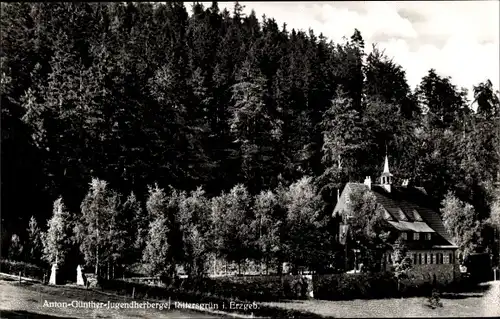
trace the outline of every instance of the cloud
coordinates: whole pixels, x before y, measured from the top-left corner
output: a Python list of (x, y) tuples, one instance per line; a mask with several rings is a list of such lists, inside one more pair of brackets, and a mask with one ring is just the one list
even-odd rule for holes
[(427, 20), (426, 16), (416, 11), (410, 9), (404, 8), (400, 8), (396, 11), (401, 17), (406, 19), (411, 23), (423, 23)]
[[(343, 37), (351, 37), (355, 27), (359, 29), (365, 41), (368, 53), (374, 42), (406, 70), (408, 82), (413, 89), (430, 68), (435, 68), (440, 75), (452, 77), (452, 82), (458, 86), (467, 88), (471, 92), (473, 86), (489, 78), (497, 90), (500, 84), (500, 41), (500, 1), (392, 1), (384, 2), (366, 1), (354, 2), (241, 2), (245, 7), (244, 12), (248, 15), (253, 8), (259, 19), (264, 15), (275, 19), (280, 26), (286, 21), (289, 31), (293, 28), (305, 30), (312, 28), (317, 35), (322, 34), (335, 42), (341, 42)], [(234, 3), (219, 2), (219, 8), (227, 8), (231, 13)]]

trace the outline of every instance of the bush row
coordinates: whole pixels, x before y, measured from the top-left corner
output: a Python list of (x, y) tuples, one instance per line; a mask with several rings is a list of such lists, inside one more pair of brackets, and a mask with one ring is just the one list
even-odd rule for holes
[(424, 283), (416, 284), (408, 279), (401, 282), (399, 288), (397, 281), (389, 271), (384, 273), (373, 273), (322, 275), (313, 277), (314, 289), (314, 295), (315, 299), (332, 300), (371, 299), (401, 297), (429, 296), (435, 287), (440, 291), (454, 293), (472, 291), (477, 288), (477, 283), (470, 279), (461, 279), (448, 284), (437, 284), (434, 286), (429, 283)]
[(204, 286), (201, 291), (214, 295), (222, 297), (233, 298), (244, 301), (256, 301), (277, 300), (283, 297), (283, 287), (281, 278), (278, 276), (243, 276), (239, 277), (225, 277), (213, 278), (203, 281)]
[(397, 296), (397, 283), (394, 277), (391, 273), (379, 273), (371, 274), (367, 273), (353, 274), (342, 274), (313, 276), (314, 294), (315, 299), (332, 300), (364, 299), (392, 297)]
[(23, 277), (27, 277), (40, 280), (43, 280), (45, 272), (45, 270), (35, 265), (24, 262), (14, 261), (4, 259), (0, 259), (0, 272), (1, 272), (13, 275), (19, 275), (19, 271)]
[[(141, 296), (146, 295), (155, 298), (164, 298), (173, 295), (177, 296), (186, 293), (190, 295), (210, 296), (220, 298), (245, 302), (272, 301), (278, 301), (284, 299), (300, 299), (307, 298), (307, 292), (311, 283), (299, 276), (284, 275), (286, 276), (252, 276), (193, 279), (175, 279), (165, 287), (153, 287), (143, 283), (140, 287), (136, 285), (136, 295)], [(461, 290), (469, 290), (474, 288), (474, 284), (462, 281), (433, 287), (431, 284), (415, 284), (410, 281), (403, 281), (398, 288), (398, 283), (391, 272), (371, 273), (349, 274), (321, 275), (313, 276), (312, 282), (315, 299), (332, 300), (367, 299), (419, 296), (428, 296), (433, 288), (437, 288), (444, 292), (457, 292)], [(113, 288), (130, 295), (136, 283), (126, 282), (118, 280), (109, 283)]]
[[(191, 279), (187, 278), (183, 279), (176, 279), (171, 282), (165, 287), (153, 287), (146, 284), (141, 284), (148, 288), (149, 295), (158, 293), (162, 294), (179, 293), (185, 292), (219, 297), (242, 301), (276, 301), (285, 298), (290, 299), (299, 298), (306, 295), (308, 284), (299, 276), (286, 275), (282, 277), (278, 276), (250, 276)], [(137, 283), (116, 280), (102, 283), (105, 285), (110, 284), (117, 289), (130, 291)]]
[[(275, 291), (275, 286), (278, 286), (276, 276), (269, 278), (270, 285), (264, 276), (257, 277), (237, 277), (196, 280), (182, 279), (177, 280), (165, 287), (150, 286), (145, 284), (124, 281), (122, 280), (100, 280), (100, 285), (103, 290), (112, 291), (121, 295), (131, 296), (134, 291), (134, 298), (138, 299), (169, 300), (189, 303), (218, 305), (218, 309), (230, 312), (234, 312), (248, 315), (252, 314), (257, 317), (288, 318), (323, 318), (325, 317), (305, 311), (279, 308), (253, 303), (259, 301), (269, 301), (279, 299), (275, 296), (271, 296), (271, 291)], [(245, 303), (252, 306), (247, 309), (241, 309), (235, 308), (231, 309), (230, 302)], [(256, 287), (260, 285), (259, 289), (255, 291), (251, 291), (249, 287)], [(279, 286), (284, 286), (281, 282)], [(257, 285), (255, 282), (261, 282)], [(290, 281), (294, 281), (291, 277)]]

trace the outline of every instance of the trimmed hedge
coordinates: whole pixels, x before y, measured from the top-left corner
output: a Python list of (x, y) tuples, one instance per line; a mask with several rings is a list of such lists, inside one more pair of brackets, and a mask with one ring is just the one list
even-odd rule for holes
[(415, 284), (407, 280), (401, 282), (399, 291), (397, 281), (391, 272), (385, 272), (381, 273), (372, 273), (344, 274), (313, 276), (314, 295), (315, 299), (332, 300), (369, 299), (391, 298), (400, 297), (429, 296), (434, 288), (436, 288), (443, 292), (449, 292), (453, 293), (471, 291), (477, 288), (477, 284), (469, 279), (465, 279), (447, 284), (448, 285), (440, 284), (433, 286), (429, 283)]
[(24, 262), (14, 261), (2, 259), (0, 261), (0, 272), (1, 272), (13, 275), (19, 275), (19, 271), (23, 277), (34, 278), (34, 279), (43, 280), (44, 274), (45, 274), (45, 270), (35, 265)]
[(397, 286), (397, 282), (392, 274), (388, 272), (378, 273), (341, 274), (329, 275), (313, 276), (314, 296), (316, 299), (331, 300), (366, 299), (375, 298), (383, 298), (394, 297), (398, 295)]
[(444, 292), (450, 292), (454, 293), (463, 292), (469, 292), (477, 290), (479, 287), (479, 282), (473, 279), (474, 278), (469, 278), (465, 277), (467, 278), (459, 278), (459, 279), (452, 282), (447, 285), (438, 285), (438, 288), (442, 290)]
[[(284, 275), (286, 276), (251, 276), (192, 279), (175, 279), (166, 287), (156, 287), (148, 285), (117, 280), (101, 283), (105, 289), (107, 285), (113, 289), (131, 295), (134, 286), (137, 298), (153, 298), (164, 299), (170, 296), (184, 296), (188, 299), (194, 295), (244, 302), (275, 301), (286, 299), (302, 299), (307, 298), (306, 293), (309, 289), (307, 281), (300, 276)], [(314, 299), (333, 300), (371, 299), (418, 296), (428, 296), (435, 287), (444, 292), (456, 292), (460, 289), (464, 290), (471, 289), (472, 284), (467, 285), (463, 282), (446, 285), (438, 285), (433, 287), (429, 284), (414, 285), (410, 282), (402, 282), (399, 291), (397, 282), (392, 273), (388, 272), (381, 273), (367, 273), (351, 274), (317, 275), (313, 276)]]
[(234, 298), (241, 300), (260, 301), (276, 301), (284, 298), (289, 299), (304, 299), (307, 291), (307, 284), (303, 277), (299, 276), (286, 275), (282, 276), (274, 275), (276, 276), (255, 276), (225, 277), (213, 278), (206, 282), (209, 285), (203, 290), (219, 296)]
[[(307, 311), (293, 310), (255, 304), (258, 301), (266, 301), (277, 300), (278, 282), (281, 287), (282, 285), (280, 276), (254, 276), (250, 277), (239, 277), (209, 278), (196, 280), (190, 279), (180, 279), (176, 280), (166, 287), (160, 287), (120, 280), (108, 280), (100, 279), (101, 290), (112, 291), (121, 295), (131, 296), (133, 291), (135, 299), (146, 299), (161, 300), (165, 301), (171, 298), (175, 301), (200, 304), (205, 303), (214, 305), (218, 304), (218, 309), (228, 312), (240, 313), (248, 315), (252, 313), (256, 317), (290, 318), (296, 317), (301, 318), (324, 318), (324, 317)], [(247, 309), (230, 309), (231, 302), (242, 303), (254, 306)], [(253, 292), (250, 287), (259, 288)], [(282, 294), (282, 288), (279, 293)]]
[[(236, 276), (234, 277), (204, 278), (202, 279), (175, 279), (165, 287), (156, 287), (145, 284), (141, 284), (120, 280), (108, 281), (112, 286), (120, 290), (132, 291), (132, 287), (136, 285), (141, 288), (136, 288), (136, 293), (141, 293), (143, 289), (147, 290), (148, 296), (160, 294), (160, 298), (168, 290), (167, 294), (178, 294), (184, 292), (227, 298), (234, 300), (245, 301), (277, 301), (284, 298), (291, 299), (301, 295), (305, 295), (305, 289), (308, 286), (300, 276)], [(107, 284), (104, 280), (100, 286), (106, 286)], [(301, 286), (296, 284), (301, 282)], [(296, 290), (300, 287), (301, 291)]]
[(243, 301), (254, 301), (277, 300), (283, 297), (283, 292), (281, 278), (278, 276), (242, 276), (240, 277), (227, 277), (211, 278), (203, 281), (204, 285), (201, 291), (217, 296), (236, 299)]

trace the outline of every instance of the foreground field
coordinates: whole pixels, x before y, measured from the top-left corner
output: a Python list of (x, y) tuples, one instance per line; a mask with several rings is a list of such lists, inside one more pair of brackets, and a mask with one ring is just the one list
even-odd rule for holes
[(99, 309), (60, 307), (52, 307), (44, 306), (45, 302), (66, 302), (70, 303), (75, 300), (80, 301), (109, 302), (131, 302), (120, 297), (110, 296), (86, 290), (66, 287), (54, 287), (37, 284), (22, 283), (21, 286), (15, 281), (9, 281), (0, 278), (0, 318), (42, 318), (46, 319), (57, 318), (121, 318), (125, 319), (154, 318), (164, 319), (171, 318), (217, 318), (217, 316), (195, 312), (172, 310), (144, 309), (107, 309), (103, 308)]
[(426, 298), (383, 299), (375, 300), (324, 301), (320, 300), (294, 301), (283, 303), (264, 303), (271, 306), (277, 306), (292, 309), (304, 309), (324, 316), (341, 317), (456, 317), (475, 317), (479, 316), (496, 317), (500, 317), (500, 281), (483, 284), (477, 291), (472, 293), (450, 294), (443, 295), (441, 299), (443, 307), (434, 309), (428, 307)]

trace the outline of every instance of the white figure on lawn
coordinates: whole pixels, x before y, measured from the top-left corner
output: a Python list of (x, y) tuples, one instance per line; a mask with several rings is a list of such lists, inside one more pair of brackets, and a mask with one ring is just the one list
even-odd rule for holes
[(78, 265), (77, 268), (77, 285), (81, 286), (85, 286), (84, 279), (82, 274), (82, 270), (80, 265)]
[(49, 283), (51, 285), (55, 285), (57, 284), (56, 275), (58, 267), (57, 265), (58, 261), (58, 259), (56, 255), (56, 260), (54, 264), (52, 264), (51, 273)]

